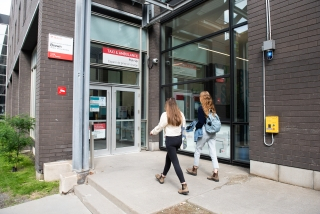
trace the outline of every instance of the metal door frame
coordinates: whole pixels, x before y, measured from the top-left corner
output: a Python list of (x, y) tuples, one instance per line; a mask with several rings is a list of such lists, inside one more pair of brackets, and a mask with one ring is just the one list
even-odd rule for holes
[[(102, 122), (106, 122), (106, 149), (94, 150), (94, 157), (104, 156), (111, 155), (136, 152), (141, 152), (141, 116), (140, 101), (141, 103), (140, 89), (115, 86), (98, 86), (90, 85), (90, 90), (102, 90), (106, 91), (106, 120)], [(116, 118), (114, 113), (111, 113), (116, 110), (116, 93), (119, 91), (134, 92), (135, 96), (134, 107), (135, 105), (134, 112), (134, 146), (132, 147), (116, 148)]]

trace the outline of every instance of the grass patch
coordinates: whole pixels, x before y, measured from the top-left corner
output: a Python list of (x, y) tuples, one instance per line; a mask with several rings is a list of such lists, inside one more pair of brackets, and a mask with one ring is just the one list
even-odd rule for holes
[(59, 181), (52, 182), (48, 182), (40, 181), (36, 180), (34, 163), (32, 154), (21, 154), (22, 160), (19, 164), (17, 172), (12, 172), (12, 164), (5, 161), (4, 157), (0, 156), (0, 208), (2, 208), (10, 206), (27, 201), (58, 193), (59, 185)]

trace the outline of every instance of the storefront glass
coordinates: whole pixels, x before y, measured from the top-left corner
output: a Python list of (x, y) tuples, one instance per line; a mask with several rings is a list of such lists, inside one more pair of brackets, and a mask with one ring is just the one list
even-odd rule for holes
[(234, 140), (235, 144), (234, 151), (234, 160), (244, 162), (249, 162), (249, 126), (247, 125), (235, 125), (234, 128)]
[[(231, 4), (234, 14), (229, 14), (230, 9), (229, 0), (210, 0), (166, 22), (161, 24), (161, 103), (160, 108), (163, 108), (165, 101), (168, 97), (174, 97), (176, 100), (180, 109), (185, 115), (188, 124), (198, 118), (197, 110), (200, 105), (199, 97), (200, 91), (208, 91), (212, 96), (216, 110), (222, 122), (221, 130), (216, 135), (216, 149), (218, 157), (232, 162), (236, 161), (247, 163), (249, 159), (248, 152), (248, 77), (248, 38), (247, 15), (247, 0), (236, 1), (232, 0)], [(192, 132), (187, 133), (187, 147), (181, 150), (187, 152), (194, 152), (195, 145)], [(203, 155), (209, 155), (207, 145), (202, 152)], [(165, 147), (165, 141), (162, 136), (160, 146)], [(229, 20), (232, 20), (233, 25), (229, 25)], [(235, 24), (238, 28), (234, 28)]]
[(173, 40), (176, 38), (184, 40), (185, 42), (190, 41), (215, 32), (228, 28), (229, 22), (229, 0), (210, 0), (202, 4), (179, 16), (178, 16), (162, 25), (161, 29), (162, 31), (162, 45), (161, 50), (164, 50), (180, 45)]
[(230, 72), (230, 41), (225, 39), (224, 34), (222, 34), (217, 36), (206, 39), (199, 42), (190, 44), (173, 50), (165, 53), (162, 56), (162, 66), (166, 68), (166, 72), (162, 76), (162, 83), (163, 85), (183, 82), (191, 80), (202, 79), (209, 77), (222, 76), (228, 75)]
[(234, 68), (234, 78), (235, 82), (234, 91), (234, 122), (248, 122), (248, 64), (248, 25), (243, 26), (235, 29), (234, 32), (234, 43), (235, 41), (234, 50), (235, 55)]

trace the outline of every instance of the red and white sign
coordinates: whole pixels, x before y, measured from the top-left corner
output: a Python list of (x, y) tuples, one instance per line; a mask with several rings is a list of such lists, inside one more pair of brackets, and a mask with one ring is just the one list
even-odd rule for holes
[(98, 139), (105, 138), (106, 124), (107, 123), (94, 123), (94, 133), (93, 133), (95, 137), (95, 139)]
[(67, 37), (51, 34), (49, 34), (48, 49), (48, 58), (49, 58), (72, 61), (73, 59), (73, 38)]
[(103, 47), (103, 63), (112, 65), (128, 67), (135, 68), (139, 68), (139, 53), (135, 52), (126, 51), (124, 50), (106, 47)]
[(66, 94), (66, 87), (64, 86), (58, 86), (57, 91), (58, 95), (65, 96)]

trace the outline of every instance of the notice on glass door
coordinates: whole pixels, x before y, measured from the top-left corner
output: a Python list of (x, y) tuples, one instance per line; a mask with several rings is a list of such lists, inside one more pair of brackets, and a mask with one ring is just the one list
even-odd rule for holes
[(90, 96), (90, 112), (99, 112), (99, 105), (100, 101), (98, 96)]
[[(106, 136), (106, 123), (94, 123), (94, 131), (92, 132), (94, 140), (95, 139), (104, 139)], [(89, 131), (89, 140), (90, 138), (90, 129)]]

